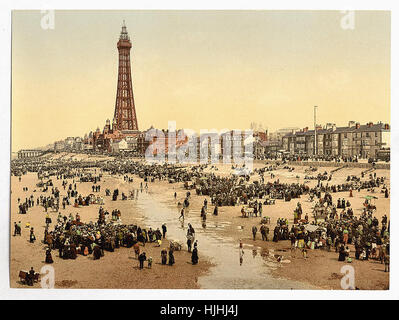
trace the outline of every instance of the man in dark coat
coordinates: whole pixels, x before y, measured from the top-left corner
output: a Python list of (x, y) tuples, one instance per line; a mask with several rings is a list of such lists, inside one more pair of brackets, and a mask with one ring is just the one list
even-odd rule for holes
[(346, 255), (344, 243), (343, 245), (342, 243), (339, 249), (339, 256), (338, 261), (345, 261)]
[(139, 268), (142, 269), (143, 269), (144, 265), (144, 261), (146, 261), (147, 257), (146, 259), (146, 255), (145, 252), (142, 252), (139, 256), (138, 261), (139, 259)]
[(35, 272), (33, 268), (32, 266), (27, 276), (27, 280), (26, 278), (27, 283), (29, 286), (33, 286), (34, 276), (35, 278)]
[(257, 227), (255, 226), (252, 227), (253, 240), (256, 240)]

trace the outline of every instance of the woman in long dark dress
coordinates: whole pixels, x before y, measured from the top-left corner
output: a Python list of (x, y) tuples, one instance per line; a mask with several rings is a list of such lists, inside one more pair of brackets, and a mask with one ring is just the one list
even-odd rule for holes
[(198, 249), (195, 247), (192, 252), (192, 258), (191, 256), (192, 264), (194, 265), (198, 263)]
[(218, 214), (218, 205), (216, 205), (214, 209), (213, 213), (216, 217)]
[(36, 239), (34, 232), (33, 226), (30, 231), (30, 243), (34, 243), (34, 242)]
[(338, 261), (345, 261), (346, 255), (345, 248), (346, 247), (342, 244), (339, 249), (339, 256)]
[(100, 259), (101, 257), (101, 250), (99, 246), (97, 245), (93, 248), (93, 252), (94, 260)]
[(70, 259), (76, 259), (77, 257), (76, 246), (75, 244), (71, 244), (70, 247)]
[(278, 242), (279, 240), (279, 229), (277, 225), (274, 230), (273, 241), (274, 242)]
[(188, 252), (191, 252), (192, 242), (192, 238), (190, 234), (188, 237), (187, 235), (187, 242)]
[(173, 254), (173, 250), (169, 250), (169, 265), (172, 266), (175, 262), (174, 256)]
[(166, 249), (164, 249), (161, 251), (161, 255), (162, 265), (166, 265), (167, 261), (167, 253)]
[(53, 263), (53, 261), (51, 253), (51, 249), (47, 249), (46, 252), (46, 254), (45, 263), (49, 264)]

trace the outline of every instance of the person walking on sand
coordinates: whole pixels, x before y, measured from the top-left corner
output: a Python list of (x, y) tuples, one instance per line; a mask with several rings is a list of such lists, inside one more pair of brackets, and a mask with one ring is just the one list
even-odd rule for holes
[(165, 249), (164, 248), (161, 252), (161, 259), (162, 265), (166, 265), (167, 261), (167, 250)]
[(390, 258), (389, 254), (385, 254), (384, 259), (385, 268), (384, 272), (390, 272)]
[(167, 263), (171, 266), (175, 263), (175, 259), (174, 256), (173, 251), (171, 248), (169, 251), (169, 263)]
[(188, 252), (191, 252), (192, 244), (192, 242), (193, 238), (191, 234), (188, 234), (187, 237), (187, 242)]
[(133, 247), (134, 249), (136, 259), (137, 258), (139, 257), (140, 253), (140, 248), (138, 242), (136, 242)]
[(257, 227), (255, 226), (252, 227), (253, 240), (255, 241), (256, 239)]
[(214, 208), (213, 215), (217, 216), (218, 214), (218, 205), (216, 204)]
[(179, 218), (179, 220), (182, 219), (184, 220), (184, 206), (181, 210)]
[(269, 230), (266, 225), (262, 225), (260, 228), (261, 233), (262, 237), (262, 241), (268, 241), (268, 237), (267, 239), (269, 231)]
[(32, 227), (31, 226), (30, 233), (30, 243), (34, 243), (34, 242), (36, 239), (34, 232), (34, 228)]
[(14, 235), (13, 233), (14, 238), (17, 234), (20, 234), (20, 231), (17, 223), (15, 221), (14, 224)]
[(198, 250), (196, 246), (193, 250), (191, 260), (192, 260), (192, 264), (194, 265), (198, 264)]
[(51, 254), (51, 250), (49, 247), (46, 251), (45, 262), (47, 264), (52, 264), (53, 262), (52, 256)]
[(165, 239), (167, 231), (167, 228), (165, 222), (162, 226), (163, 239)]
[(146, 255), (146, 253), (144, 252), (140, 254), (138, 260), (139, 258), (139, 269), (143, 269), (144, 265), (144, 261), (146, 261), (147, 260)]

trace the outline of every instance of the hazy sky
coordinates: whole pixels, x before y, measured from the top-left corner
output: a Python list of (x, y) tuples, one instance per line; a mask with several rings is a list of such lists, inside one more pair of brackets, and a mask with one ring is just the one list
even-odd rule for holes
[(252, 121), (260, 122), (271, 131), (288, 126), (313, 127), (313, 106), (318, 104), (318, 123), (334, 122), (338, 125), (346, 125), (349, 120), (390, 122), (390, 12), (355, 12), (355, 29), (341, 29), (341, 20), (344, 14), (338, 11), (85, 11), (55, 11), (55, 30), (41, 29), (41, 11), (14, 11), (12, 19), (12, 150), (42, 146), (68, 136), (81, 136), (98, 127), (102, 129), (107, 118), (112, 120), (115, 104), (118, 56), (116, 45), (124, 19), (133, 44), (131, 55), (133, 86), (139, 129), (143, 130), (153, 125), (159, 128), (167, 128), (168, 120), (176, 120), (178, 128), (207, 129), (247, 129)]

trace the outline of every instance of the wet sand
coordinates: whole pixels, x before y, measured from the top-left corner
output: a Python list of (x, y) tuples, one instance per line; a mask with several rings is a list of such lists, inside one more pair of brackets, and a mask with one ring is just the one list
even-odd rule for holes
[[(94, 261), (89, 257), (78, 256), (77, 260), (63, 260), (58, 258), (58, 252), (53, 251), (54, 266), (56, 271), (56, 287), (81, 288), (164, 288), (275, 289), (340, 289), (341, 267), (345, 264), (338, 261), (338, 254), (334, 252), (329, 253), (321, 250), (308, 250), (308, 258), (304, 260), (299, 251), (291, 254), (289, 241), (267, 242), (259, 240), (253, 241), (251, 231), (252, 225), (260, 226), (260, 218), (241, 218), (240, 207), (219, 207), (219, 216), (212, 216), (213, 208), (208, 197), (208, 215), (205, 228), (201, 225), (200, 212), (205, 196), (195, 196), (195, 190), (191, 190), (190, 208), (183, 223), (178, 220), (179, 216), (177, 202), (182, 202), (187, 191), (183, 188), (183, 184), (170, 184), (165, 181), (149, 183), (148, 193), (144, 189), (137, 200), (111, 201), (110, 197), (105, 197), (105, 207), (110, 211), (116, 208), (121, 210), (123, 223), (137, 223), (142, 226), (160, 227), (164, 221), (168, 226), (168, 238), (183, 242), (183, 251), (175, 253), (176, 263), (173, 267), (159, 265), (160, 259), (160, 248), (154, 248), (152, 244), (146, 245), (147, 256), (151, 255), (154, 260), (152, 269), (137, 270), (138, 261), (134, 259), (133, 249), (121, 248), (112, 253), (107, 251), (102, 259)], [(36, 182), (36, 174), (30, 174), (22, 177), (22, 183), (16, 177), (12, 177), (11, 216), (11, 233), (13, 221), (21, 221), (23, 226), (29, 221), (35, 229), (38, 241), (34, 244), (29, 243), (29, 230), (23, 228), (21, 237), (11, 237), (10, 287), (22, 287), (18, 282), (18, 271), (27, 269), (33, 266), (38, 272), (44, 264), (45, 246), (41, 243), (44, 227), (45, 214), (43, 207), (30, 208), (27, 215), (17, 215), (17, 200), (18, 196), (22, 199), (33, 194), (36, 200), (37, 193), (31, 191)], [(354, 261), (351, 265), (355, 268), (356, 278), (356, 287), (363, 289), (387, 289), (389, 285), (389, 273), (384, 273), (384, 266), (374, 261)], [(277, 200), (275, 205), (263, 206), (263, 216), (271, 217), (270, 236), (278, 218), (288, 218), (291, 225), (293, 218), (293, 212), (298, 200), (311, 219), (311, 204), (305, 195), (302, 199), (294, 199), (289, 202)], [(104, 196), (107, 187), (111, 190), (117, 187), (126, 194), (133, 189), (138, 189), (142, 179), (135, 177), (133, 183), (125, 183), (122, 176), (116, 177), (104, 177), (100, 194)], [(191, 266), (190, 255), (186, 250), (185, 237), (188, 222), (194, 226), (199, 244), (200, 263), (196, 266)], [(281, 168), (273, 172), (276, 176), (273, 180), (265, 173), (266, 181), (302, 182), (307, 167), (296, 166), (293, 172)], [(355, 215), (359, 215), (365, 195), (370, 194), (365, 190), (353, 192), (354, 197), (349, 199), (349, 192), (333, 193), (333, 201), (343, 197), (350, 200)], [(91, 205), (90, 207), (78, 208), (67, 207), (63, 214), (67, 215), (78, 212), (84, 222), (97, 219), (99, 205)], [(348, 175), (360, 175), (361, 168), (345, 168), (334, 173), (331, 183), (344, 183)], [(389, 217), (389, 199), (385, 199), (382, 194), (376, 193), (377, 210), (374, 214), (380, 219), (385, 213)], [(221, 164), (205, 170), (219, 175), (230, 175), (232, 170), (230, 166)], [(78, 183), (78, 190), (82, 195), (91, 194), (91, 183)], [(244, 243), (244, 258), (241, 266), (239, 262), (238, 245), (240, 238)], [(386, 177), (389, 187), (389, 170), (378, 169), (376, 175)], [(337, 168), (321, 168), (310, 174), (315, 175), (319, 172), (330, 171)], [(53, 180), (63, 194), (60, 180)], [(277, 262), (276, 255), (283, 255), (282, 263)], [(27, 193), (22, 192), (23, 185), (30, 187)], [(314, 185), (318, 180), (309, 180), (309, 186)], [(56, 221), (57, 213), (53, 212), (50, 217)], [(257, 162), (254, 167), (262, 167), (265, 165)], [(175, 191), (178, 195), (176, 201), (173, 196)], [(250, 179), (258, 179), (256, 174)], [(161, 247), (169, 245), (165, 241)], [(354, 257), (353, 247), (350, 255)]]
[[(260, 227), (260, 217), (242, 218), (240, 212), (241, 206), (231, 207), (219, 207), (219, 216), (212, 216), (213, 206), (209, 205), (211, 201), (209, 197), (193, 195), (191, 199), (190, 206), (186, 219), (193, 223), (193, 220), (201, 231), (200, 210), (206, 197), (208, 202), (206, 229), (208, 233), (219, 239), (221, 250), (231, 252), (232, 261), (237, 267), (234, 274), (244, 273), (247, 281), (240, 282), (241, 288), (256, 288), (285, 289), (289, 288), (326, 289), (341, 289), (341, 267), (346, 264), (338, 261), (338, 255), (333, 248), (331, 252), (321, 250), (308, 250), (308, 256), (306, 261), (299, 250), (291, 253), (289, 241), (281, 241), (277, 243), (271, 241), (261, 241), (261, 236), (258, 231), (257, 241), (253, 241), (251, 229), (253, 225)], [(389, 288), (389, 273), (384, 273), (384, 265), (376, 261), (356, 261), (354, 255), (354, 246), (348, 245), (351, 250), (352, 264), (355, 270), (355, 287), (364, 290), (369, 289), (385, 290)], [(312, 204), (306, 195), (299, 199), (294, 199), (289, 202), (282, 200), (277, 200), (275, 205), (263, 206), (263, 216), (271, 217), (269, 240), (272, 236), (272, 232), (278, 218), (286, 218), (293, 224), (293, 212), (299, 200), (302, 205), (303, 211), (312, 219), (311, 209)], [(151, 186), (152, 193), (158, 199), (172, 207), (176, 205), (173, 196), (174, 191), (178, 194), (177, 201), (182, 202), (187, 191), (182, 185), (170, 184), (166, 182), (161, 182)], [(332, 193), (334, 203), (340, 198), (344, 198), (350, 201), (355, 215), (360, 216), (365, 196), (371, 194), (368, 190), (353, 191), (353, 197), (349, 199), (349, 192)], [(296, 166), (294, 171), (289, 173), (287, 169), (281, 169), (272, 172), (277, 176), (272, 181), (279, 179), (283, 182), (297, 183), (298, 179), (302, 182), (308, 167)], [(379, 220), (385, 214), (390, 218), (390, 198), (386, 199), (383, 194), (377, 189), (373, 195), (379, 197), (375, 201), (377, 209), (374, 214)], [(333, 178), (330, 184), (344, 183), (348, 175), (355, 175), (360, 176), (365, 169), (357, 168), (344, 168), (333, 173)], [(199, 279), (209, 279), (213, 281), (204, 282), (205, 287), (213, 287), (223, 277), (215, 275), (215, 268), (211, 268), (209, 274)], [(231, 173), (230, 167), (226, 165), (216, 165), (217, 170), (212, 169), (207, 170), (223, 176)], [(238, 246), (240, 239), (244, 242), (244, 260), (242, 266), (239, 265)], [(389, 170), (378, 169), (377, 175), (387, 178), (386, 183), (389, 188)], [(252, 282), (249, 275), (253, 273), (263, 273), (262, 277)], [(315, 175), (319, 172), (329, 172), (337, 168), (319, 168), (317, 172), (309, 175)], [(292, 281), (285, 284), (278, 284), (278, 279), (288, 279)], [(318, 180), (308, 180), (309, 186), (314, 186)], [(281, 255), (283, 259), (282, 263), (277, 262), (277, 256)], [(273, 284), (267, 281), (271, 275), (274, 279)], [(265, 165), (256, 164), (255, 167), (261, 167)], [(191, 195), (196, 192), (191, 189)], [(264, 268), (259, 272), (259, 266)], [(220, 251), (213, 254), (220, 255)], [(233, 285), (228, 287), (237, 287)], [(367, 174), (364, 179), (368, 178)]]
[[(159, 248), (152, 243), (148, 243), (145, 247), (140, 247), (141, 252), (145, 250), (147, 257), (153, 257), (152, 269), (148, 269), (146, 262), (143, 271), (138, 268), (139, 262), (135, 257), (133, 248), (119, 248), (112, 252), (105, 251), (104, 257), (99, 260), (93, 260), (92, 255), (86, 256), (78, 255), (77, 260), (63, 260), (58, 257), (58, 250), (53, 250), (52, 254), (54, 262), (52, 265), (55, 270), (55, 288), (159, 288), (184, 289), (199, 288), (198, 277), (206, 272), (210, 265), (207, 261), (200, 258), (199, 264), (194, 266), (191, 263), (191, 254), (184, 250), (175, 252), (175, 266), (161, 265), (160, 252), (162, 248), (169, 248), (168, 233), (167, 238)], [(18, 214), (17, 197), (24, 199), (32, 194), (36, 197), (41, 194), (35, 186), (37, 182), (37, 174), (30, 173), (22, 177), (22, 181), (18, 183), (18, 178), (12, 176), (11, 215), (11, 236), (14, 232), (13, 221), (22, 221), (22, 236), (11, 237), (10, 288), (28, 287), (19, 282), (19, 270), (29, 270), (32, 266), (38, 273), (44, 264), (46, 245), (42, 243), (44, 232), (46, 212), (42, 206), (36, 206), (29, 209), (27, 215)], [(128, 189), (139, 186), (138, 180), (128, 186), (123, 187), (123, 178), (105, 176), (101, 183), (102, 187), (100, 194), (104, 196), (105, 202), (104, 208), (110, 212), (117, 208), (121, 210), (123, 223), (130, 224), (136, 224), (143, 227), (161, 228), (161, 224), (155, 225), (147, 225), (144, 220), (135, 200), (118, 201), (111, 201), (110, 197), (105, 197), (105, 188), (118, 188), (126, 193)], [(87, 207), (75, 208), (67, 205), (66, 210), (59, 209), (61, 213), (67, 216), (71, 213), (80, 215), (82, 222), (96, 221), (100, 205), (91, 205)], [(77, 190), (83, 195), (90, 195), (92, 183), (81, 183), (77, 182)], [(37, 240), (33, 244), (29, 242), (29, 228), (25, 228), (25, 224), (29, 222), (34, 228)], [(54, 186), (57, 186), (63, 195), (62, 180), (53, 180)], [(59, 214), (49, 209), (50, 216), (54, 222)], [(21, 190), (25, 185), (29, 188), (28, 193)], [(40, 283), (35, 283), (34, 288), (40, 288)], [(51, 188), (46, 194), (51, 194)]]

